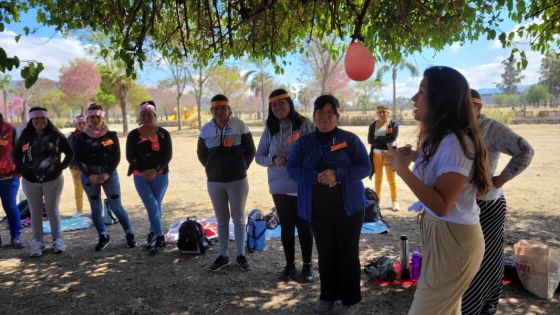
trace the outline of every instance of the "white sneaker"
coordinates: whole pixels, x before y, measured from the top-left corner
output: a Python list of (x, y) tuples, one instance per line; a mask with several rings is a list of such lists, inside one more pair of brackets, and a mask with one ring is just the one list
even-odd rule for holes
[(42, 251), (45, 247), (44, 243), (43, 242), (33, 241), (31, 244), (29, 253), (30, 257), (38, 257), (42, 256)]
[(72, 216), (75, 218), (81, 217), (83, 213), (81, 212), (77, 212)]
[(65, 251), (65, 245), (62, 239), (61, 238), (57, 238), (57, 239), (53, 241), (53, 252), (56, 253), (61, 253)]
[(395, 200), (392, 204), (392, 210), (397, 211), (401, 210), (400, 209), (399, 203), (396, 201)]

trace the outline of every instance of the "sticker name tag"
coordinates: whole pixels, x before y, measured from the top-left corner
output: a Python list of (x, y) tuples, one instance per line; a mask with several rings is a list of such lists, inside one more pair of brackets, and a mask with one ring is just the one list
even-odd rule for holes
[(233, 145), (233, 139), (231, 138), (224, 138), (223, 142), (223, 146), (226, 147), (232, 147)]
[(288, 139), (288, 143), (290, 143), (290, 144), (298, 140), (300, 136), (300, 132), (298, 131), (297, 131), (291, 135)]
[(109, 146), (114, 144), (113, 140), (112, 139), (108, 139), (103, 141), (100, 143), (104, 146)]
[(345, 147), (347, 147), (347, 143), (346, 141), (335, 145), (332, 145), (330, 148), (331, 151), (336, 151), (341, 149)]

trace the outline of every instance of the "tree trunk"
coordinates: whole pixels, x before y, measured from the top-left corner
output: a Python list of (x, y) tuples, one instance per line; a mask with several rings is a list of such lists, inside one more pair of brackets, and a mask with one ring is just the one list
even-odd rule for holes
[(392, 75), (393, 91), (393, 115), (396, 115), (396, 82), (397, 74), (397, 70), (394, 66)]
[(128, 134), (128, 128), (127, 109), (126, 92), (126, 88), (124, 83), (120, 83), (119, 86), (119, 98), (123, 123), (123, 132), (125, 136)]
[(182, 113), (180, 103), (180, 97), (179, 95), (176, 99), (177, 110), (177, 114), (178, 130), (181, 130), (182, 128)]
[(4, 89), (2, 90), (3, 94), (3, 99), (4, 107), (5, 119), (7, 122), (8, 118), (8, 113), (7, 96), (7, 91)]

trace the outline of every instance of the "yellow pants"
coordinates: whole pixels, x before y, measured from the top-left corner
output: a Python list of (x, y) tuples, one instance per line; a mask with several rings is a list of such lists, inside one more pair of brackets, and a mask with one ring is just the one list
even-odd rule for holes
[(383, 155), (375, 153), (373, 159), (373, 163), (375, 171), (375, 175), (374, 190), (381, 200), (381, 192), (383, 176), (383, 167), (385, 170), (390, 189), (392, 203), (397, 201), (397, 189), (394, 169), (390, 166), (384, 166)]
[(69, 168), (70, 171), (72, 176), (74, 188), (76, 205), (77, 212), (82, 213), (83, 213), (83, 189), (81, 179), (81, 173), (79, 169), (77, 169)]

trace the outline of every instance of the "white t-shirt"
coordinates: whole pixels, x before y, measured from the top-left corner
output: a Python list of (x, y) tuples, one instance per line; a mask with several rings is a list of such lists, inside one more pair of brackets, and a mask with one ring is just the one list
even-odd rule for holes
[[(451, 132), (443, 138), (437, 150), (428, 163), (423, 164), (419, 163), (425, 158), (420, 150), (413, 169), (414, 174), (424, 183), (430, 186), (435, 186), (437, 178), (445, 173), (457, 173), (467, 177), (463, 185), (462, 191), (448, 215), (439, 218), (433, 211), (424, 205), (425, 212), (433, 216), (445, 221), (461, 224), (474, 224), (479, 222), (480, 209), (476, 203), (476, 188), (474, 184), (470, 182), (473, 171), (473, 161), (466, 156), (456, 135)], [(473, 151), (473, 144), (469, 137), (465, 137), (467, 149)]]

